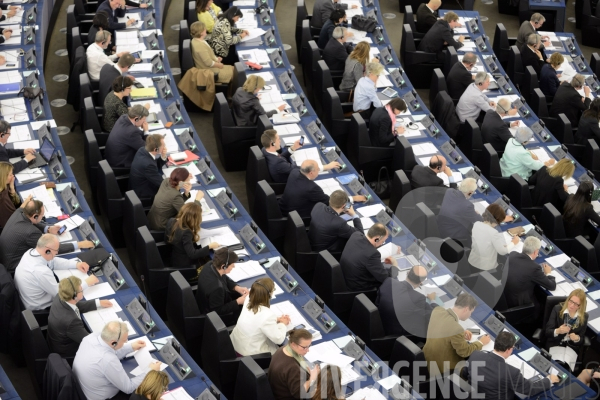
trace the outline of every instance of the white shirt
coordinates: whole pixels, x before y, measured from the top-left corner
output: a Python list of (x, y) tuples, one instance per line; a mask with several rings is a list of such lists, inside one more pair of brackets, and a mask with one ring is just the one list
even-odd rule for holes
[(493, 108), (489, 103), (489, 99), (479, 89), (475, 83), (471, 83), (467, 88), (461, 97), (456, 107), (456, 112), (461, 122), (463, 122), (468, 118), (477, 119), (481, 111), (484, 112)]
[(131, 344), (125, 344), (120, 350), (114, 350), (112, 347), (102, 340), (99, 333), (92, 333), (83, 339), (75, 356), (72, 369), (75, 375), (78, 379), (81, 387), (85, 395), (88, 400), (103, 400), (111, 398), (117, 394), (120, 390), (127, 394), (131, 394), (139, 386), (146, 376), (147, 372), (143, 373), (136, 377), (130, 377), (124, 369), (120, 360), (133, 351)]
[[(58, 284), (54, 276), (53, 270), (75, 269), (79, 260), (75, 259), (68, 260), (58, 257), (54, 257), (53, 261), (47, 261), (38, 253), (36, 249), (31, 249), (25, 252), (15, 270), (15, 284), (19, 292), (20, 297), (26, 309), (33, 310), (40, 310), (49, 307), (52, 303), (53, 299), (58, 293)], [(86, 289), (88, 286), (84, 280), (82, 283), (82, 289)]]
[(247, 356), (268, 352), (273, 354), (277, 351), (278, 347), (285, 339), (287, 328), (283, 323), (277, 323), (277, 317), (273, 311), (269, 308), (264, 306), (260, 306), (256, 314), (247, 307), (249, 300), (248, 296), (244, 303), (240, 316), (234, 329), (230, 336), (234, 348), (237, 353)]
[(114, 64), (114, 60), (118, 57), (115, 55), (108, 56), (104, 53), (104, 49), (96, 43), (91, 44), (86, 51), (88, 73), (92, 80), (99, 80), (100, 76), (100, 72), (102, 68), (105, 64)]
[(497, 258), (498, 254), (503, 255), (507, 254), (516, 246), (511, 242), (507, 245), (503, 234), (491, 226), (483, 222), (478, 221), (473, 225), (472, 236), (472, 250), (469, 256), (468, 260), (471, 265), (482, 270), (490, 270), (496, 268), (497, 264)]

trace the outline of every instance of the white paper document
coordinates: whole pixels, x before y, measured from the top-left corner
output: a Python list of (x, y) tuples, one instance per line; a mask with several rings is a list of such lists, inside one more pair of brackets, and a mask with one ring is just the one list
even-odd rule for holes
[(321, 171), (323, 170), (323, 165), (320, 158), (319, 151), (316, 147), (305, 149), (300, 149), (296, 150), (292, 156), (298, 166), (299, 166), (306, 160), (311, 160), (316, 161)]
[(260, 37), (266, 33), (266, 31), (260, 28), (254, 28), (247, 30), (249, 31), (249, 35), (245, 37), (240, 42), (244, 42), (252, 40)]
[(309, 362), (313, 363), (319, 360), (321, 355), (332, 354), (341, 354), (342, 350), (332, 341), (327, 341), (311, 346), (311, 351), (304, 356)]
[(325, 179), (315, 180), (314, 182), (323, 189), (323, 192), (328, 195), (331, 195), (334, 191), (339, 190), (344, 190), (341, 186), (338, 181), (333, 178), (329, 178)]
[(506, 359), (507, 363), (520, 370), (523, 375), (526, 379), (531, 379), (537, 374), (534, 368), (524, 361), (515, 355), (513, 354)]
[(215, 242), (219, 243), (222, 246), (230, 246), (240, 244), (240, 241), (228, 225), (219, 227), (213, 228), (208, 229), (204, 228), (200, 230), (200, 239), (199, 244), (203, 247), (208, 246), (210, 243)]
[(260, 265), (258, 261), (251, 260), (246, 262), (240, 263), (234, 263), (235, 266), (232, 270), (227, 276), (235, 282), (239, 282), (248, 279), (266, 274), (265, 269)]
[(194, 398), (190, 396), (188, 392), (182, 387), (180, 387), (173, 390), (164, 393), (161, 398), (163, 400), (194, 400)]
[[(150, 365), (158, 360), (154, 359), (150, 354), (148, 347), (147, 346), (138, 350), (134, 353), (134, 357), (137, 363), (138, 363), (138, 367), (131, 371), (130, 372), (132, 375), (137, 376), (150, 370)], [(161, 362), (160, 371), (164, 370), (168, 365)]]
[[(150, 352), (155, 351), (157, 350), (153, 343), (150, 340), (147, 336), (142, 336), (128, 341), (127, 343), (130, 344), (140, 340), (144, 341), (147, 345), (145, 347), (149, 349)], [(135, 352), (136, 351), (134, 351), (124, 356), (126, 357), (130, 357), (134, 356)], [(119, 310), (114, 310), (117, 311)]]
[(381, 210), (385, 210), (385, 206), (382, 204), (376, 204), (372, 205), (366, 206), (361, 207), (356, 210), (360, 215), (362, 217), (373, 217), (377, 215)]
[[(388, 398), (379, 392), (379, 391), (372, 387), (368, 387), (366, 388), (362, 388), (354, 392), (351, 396), (346, 399), (348, 400), (384, 400)], [(341, 384), (344, 384), (343, 380)]]
[(398, 256), (402, 254), (400, 250), (400, 247), (390, 242), (376, 249), (380, 252), (381, 256), (381, 261), (383, 262), (386, 258)]
[(77, 269), (68, 269), (64, 270), (54, 270), (54, 272), (59, 279), (60, 280), (67, 278), (71, 276), (75, 276), (83, 281), (88, 278), (87, 274)]
[(99, 283), (93, 286), (91, 286), (84, 290), (83, 294), (85, 299), (88, 300), (96, 299), (102, 297), (113, 295), (115, 294), (115, 292), (107, 281), (102, 283)]
[(545, 262), (552, 266), (554, 268), (559, 268), (563, 266), (566, 262), (570, 260), (569, 256), (563, 253), (555, 256), (549, 257), (545, 259)]

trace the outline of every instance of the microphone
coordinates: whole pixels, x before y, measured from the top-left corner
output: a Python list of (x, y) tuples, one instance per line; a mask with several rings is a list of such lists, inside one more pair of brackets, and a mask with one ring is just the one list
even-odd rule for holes
[[(144, 291), (144, 293), (147, 296), (147, 290), (145, 282), (145, 278), (143, 274), (139, 276), (140, 277)], [(148, 297), (146, 297), (146, 299), (144, 302), (144, 307), (149, 317), (151, 316), (148, 306), (148, 301), (149, 303)], [(155, 336), (152, 330), (150, 332), (150, 336), (153, 337)]]

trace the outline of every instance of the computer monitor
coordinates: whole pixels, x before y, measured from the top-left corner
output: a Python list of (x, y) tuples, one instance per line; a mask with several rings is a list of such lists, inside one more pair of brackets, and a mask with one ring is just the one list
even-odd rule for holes
[(39, 152), (46, 162), (49, 162), (56, 151), (56, 148), (52, 143), (47, 137), (44, 137), (42, 144), (40, 147)]

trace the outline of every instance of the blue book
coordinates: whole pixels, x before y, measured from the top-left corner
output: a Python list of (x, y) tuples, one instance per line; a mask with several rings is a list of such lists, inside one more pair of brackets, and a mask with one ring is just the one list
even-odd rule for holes
[(11, 93), (18, 92), (21, 90), (22, 86), (22, 82), (17, 82), (13, 83), (4, 83), (0, 84), (0, 94), (5, 93)]

